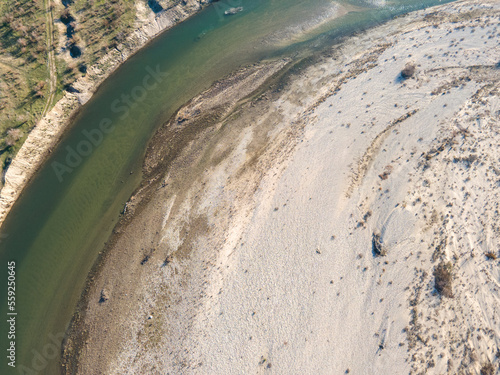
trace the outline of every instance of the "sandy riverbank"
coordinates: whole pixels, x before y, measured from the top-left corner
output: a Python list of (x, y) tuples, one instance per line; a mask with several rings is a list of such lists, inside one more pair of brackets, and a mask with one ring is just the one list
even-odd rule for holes
[(134, 53), (144, 46), (157, 35), (183, 21), (203, 8), (209, 2), (194, 0), (188, 0), (174, 6), (155, 16), (152, 11), (148, 11), (144, 4), (138, 3), (137, 18), (135, 22), (135, 29), (129, 36), (126, 42), (119, 45), (102, 58), (99, 62), (88, 68), (86, 75), (78, 79), (72, 86), (76, 92), (65, 92), (63, 96), (39, 122), (31, 132), (9, 167), (4, 178), (4, 184), (0, 191), (0, 227), (11, 208), (27, 184), (59, 141), (64, 132), (70, 123), (71, 118), (76, 114), (82, 105), (86, 103), (104, 80)]
[[(129, 203), (128, 208), (91, 279), (66, 344), (63, 362), (66, 374), (158, 374), (295, 373), (312, 374), (479, 373), (489, 362), (498, 368), (500, 293), (498, 259), (498, 218), (500, 83), (499, 2), (465, 1), (412, 13), (349, 39), (326, 54), (292, 67), (283, 60), (246, 68), (191, 101), (159, 131), (149, 149), (144, 167), (145, 181)], [(434, 274), (439, 264), (449, 264), (452, 271), (450, 298), (436, 293)], [(373, 233), (379, 234), (387, 255), (380, 257), (373, 253)], [(408, 62), (417, 66), (412, 76), (404, 80), (399, 74)]]

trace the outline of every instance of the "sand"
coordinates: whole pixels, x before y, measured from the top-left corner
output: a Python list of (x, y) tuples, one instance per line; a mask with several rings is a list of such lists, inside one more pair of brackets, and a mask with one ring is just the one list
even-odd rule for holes
[[(146, 178), (92, 276), (69, 335), (64, 358), (66, 368), (80, 374), (236, 374), (259, 373), (294, 374), (479, 374), (490, 363), (498, 367), (500, 305), (498, 248), (500, 163), (500, 46), (499, 1), (462, 1), (407, 15), (345, 40), (323, 55), (297, 65), (282, 60), (246, 70), (232, 83), (220, 84), (192, 101), (161, 129), (149, 149), (144, 169)], [(436, 289), (434, 273), (440, 264), (449, 266), (451, 283), (441, 293)], [(385, 256), (374, 253), (373, 234), (379, 235)], [(399, 73), (408, 64), (415, 64), (415, 73), (405, 80)], [(99, 302), (104, 290), (107, 300)]]

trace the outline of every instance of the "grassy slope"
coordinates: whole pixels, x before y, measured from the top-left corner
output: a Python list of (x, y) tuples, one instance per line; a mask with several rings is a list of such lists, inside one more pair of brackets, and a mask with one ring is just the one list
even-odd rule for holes
[[(49, 109), (72, 83), (75, 79), (84, 74), (86, 67), (91, 65), (110, 49), (115, 47), (124, 40), (133, 28), (135, 17), (135, 9), (134, 0), (76, 0), (64, 7), (60, 1), (49, 3), (49, 0), (5, 0), (0, 3), (0, 165), (4, 168), (19, 149), (30, 131), (42, 115), (44, 108)], [(74, 18), (74, 32), (70, 38), (59, 35), (60, 17), (66, 10)], [(55, 94), (50, 92), (50, 75), (47, 63), (50, 49), (55, 52), (57, 76)], [(73, 43), (82, 50), (81, 56), (74, 58), (69, 57), (68, 48)], [(48, 30), (52, 30), (52, 43), (48, 42)], [(47, 22), (55, 22), (48, 26)], [(52, 13), (47, 14), (46, 8)]]
[[(24, 139), (43, 109), (45, 102), (43, 98), (47, 93), (48, 88), (46, 83), (48, 72), (46, 66), (47, 53), (45, 16), (43, 1), (21, 0), (3, 1), (0, 6), (0, 41), (1, 45), (0, 64), (0, 140), (1, 163), (15, 152)], [(18, 131), (8, 131), (8, 129), (18, 129)]]

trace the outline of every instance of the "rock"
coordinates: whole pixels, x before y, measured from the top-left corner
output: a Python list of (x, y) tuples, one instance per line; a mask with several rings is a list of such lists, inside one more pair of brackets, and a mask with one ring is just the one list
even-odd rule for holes
[(100, 304), (105, 302), (109, 300), (109, 294), (107, 290), (103, 288), (101, 291), (100, 296), (99, 302)]
[(243, 7), (234, 7), (229, 9), (224, 12), (224, 15), (233, 15), (238, 13), (242, 11), (243, 9)]

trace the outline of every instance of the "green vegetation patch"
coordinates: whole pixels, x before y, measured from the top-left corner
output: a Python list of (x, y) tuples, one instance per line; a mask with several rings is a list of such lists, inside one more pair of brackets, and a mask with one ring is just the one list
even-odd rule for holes
[[(3, 0), (0, 5), (0, 166), (5, 169), (39, 119), (61, 98), (65, 90), (70, 90), (73, 83), (80, 77), (86, 74), (87, 67), (92, 65), (109, 51), (125, 41), (132, 31), (135, 20), (135, 0), (130, 0)], [(55, 92), (50, 93), (50, 50), (56, 55), (52, 70), (57, 77)], [(64, 30), (65, 34), (61, 36), (57, 30)]]
[(17, 151), (29, 132), (40, 116), (46, 103), (45, 98), (48, 92), (47, 81), (48, 74), (47, 65), (46, 18), (43, 0), (10, 0), (0, 3), (0, 44), (1, 48), (0, 59), (0, 163), (4, 166), (9, 163), (10, 159)]

